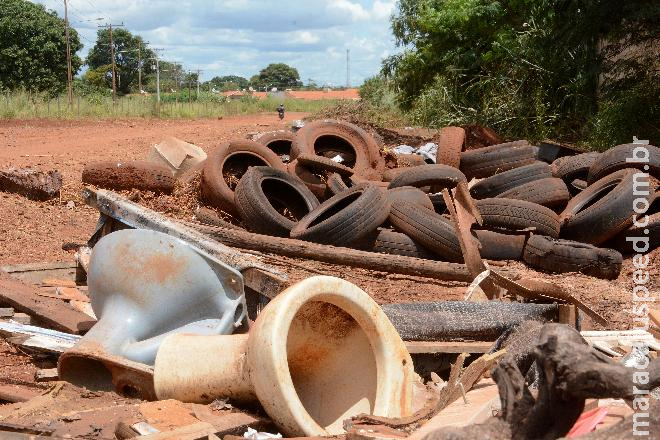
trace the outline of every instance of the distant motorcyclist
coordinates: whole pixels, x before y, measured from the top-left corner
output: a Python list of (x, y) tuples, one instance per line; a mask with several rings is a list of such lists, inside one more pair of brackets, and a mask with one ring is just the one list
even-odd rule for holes
[(278, 116), (279, 114), (279, 119), (282, 120), (284, 119), (285, 108), (282, 102), (277, 108)]

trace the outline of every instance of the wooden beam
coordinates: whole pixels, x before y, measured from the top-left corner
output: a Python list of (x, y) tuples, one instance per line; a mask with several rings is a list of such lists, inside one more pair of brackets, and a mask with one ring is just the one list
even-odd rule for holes
[(26, 313), (38, 319), (41, 323), (54, 329), (69, 333), (77, 334), (80, 330), (80, 324), (90, 320), (89, 316), (71, 307), (62, 300), (44, 297), (39, 295), (36, 287), (24, 283), (3, 271), (0, 271), (0, 302), (7, 304), (18, 311)]

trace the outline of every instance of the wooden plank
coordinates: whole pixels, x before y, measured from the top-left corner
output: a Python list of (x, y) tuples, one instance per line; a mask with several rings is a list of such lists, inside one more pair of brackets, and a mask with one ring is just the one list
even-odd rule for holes
[(59, 377), (58, 373), (57, 368), (52, 368), (48, 369), (40, 369), (35, 372), (35, 382), (42, 382), (57, 381)]
[(62, 301), (57, 299), (41, 297), (36, 293), (38, 288), (26, 284), (14, 278), (4, 271), (0, 271), (0, 302), (8, 304), (16, 310), (27, 313), (36, 318), (45, 325), (64, 332), (71, 333), (79, 333), (79, 324), (90, 319), (87, 315), (71, 307)]
[(490, 350), (494, 343), (493, 342), (473, 341), (404, 341), (405, 344), (410, 354), (421, 354), (426, 353), (430, 354), (437, 353), (486, 353)]
[(577, 313), (575, 305), (571, 304), (558, 304), (558, 319), (559, 323), (570, 325), (571, 327), (576, 328), (577, 324)]
[(37, 272), (41, 272), (54, 270), (69, 269), (75, 269), (77, 263), (73, 262), (44, 262), (40, 263), (31, 263), (15, 265), (6, 265), (0, 266), (0, 270), (10, 273)]
[(192, 411), (195, 417), (201, 421), (209, 423), (214, 426), (216, 430), (215, 434), (221, 437), (228, 435), (242, 435), (248, 428), (252, 428), (258, 431), (265, 429), (273, 423), (269, 420), (253, 416), (249, 414), (241, 412), (217, 411), (213, 411), (207, 405), (193, 404)]
[(9, 307), (11, 308), (0, 308), (0, 318), (11, 318), (14, 314), (15, 313), (13, 308)]

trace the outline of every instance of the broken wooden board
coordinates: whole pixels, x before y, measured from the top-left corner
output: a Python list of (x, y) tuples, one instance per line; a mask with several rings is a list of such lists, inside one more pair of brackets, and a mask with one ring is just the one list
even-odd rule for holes
[(500, 402), (498, 389), (496, 384), (490, 379), (482, 379), (478, 384), (466, 393), (467, 404), (463, 399), (459, 399), (450, 404), (427, 422), (419, 429), (411, 434), (408, 438), (410, 440), (421, 440), (427, 435), (438, 429), (450, 426), (454, 426), (458, 427), (482, 423), (492, 416), (494, 412), (500, 408)]
[(170, 431), (162, 432), (138, 437), (143, 440), (197, 440), (216, 433), (214, 426), (209, 423), (203, 422), (198, 422), (186, 426), (180, 427)]
[(62, 301), (57, 299), (42, 297), (37, 294), (37, 288), (26, 284), (4, 272), (0, 270), (0, 302), (7, 304), (18, 311), (26, 313), (36, 318), (42, 323), (57, 330), (69, 333), (79, 333), (80, 324), (90, 320), (89, 316), (71, 307)]
[(74, 280), (76, 272), (76, 262), (44, 262), (42, 263), (32, 263), (13, 265), (5, 265), (0, 267), (0, 269), (8, 273), (26, 283), (31, 284), (40, 284), (44, 279), (51, 278), (66, 279)]

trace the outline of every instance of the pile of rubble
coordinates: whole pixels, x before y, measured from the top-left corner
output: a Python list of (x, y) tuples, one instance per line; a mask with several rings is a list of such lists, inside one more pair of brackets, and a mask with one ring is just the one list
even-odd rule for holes
[[(650, 219), (644, 226), (649, 247), (658, 247), (660, 228), (657, 203), (660, 151), (648, 145), (650, 170), (624, 159), (635, 154), (636, 144), (618, 146), (605, 153), (577, 153), (559, 144), (516, 141), (466, 149), (466, 130), (449, 126), (414, 146), (384, 148), (373, 134), (347, 122), (324, 120), (304, 124), (295, 132), (279, 131), (225, 143), (208, 155), (195, 146), (172, 138), (156, 146), (147, 161), (90, 163), (83, 172), (84, 202), (100, 211), (99, 222), (87, 245), (77, 248), (76, 265), (44, 269), (14, 267), (0, 273), (0, 303), (31, 315), (29, 321), (0, 320), (0, 333), (21, 350), (58, 362), (48, 377), (62, 381), (35, 399), (18, 398), (0, 387), (0, 398), (17, 403), (0, 407), (0, 432), (53, 438), (74, 433), (90, 438), (215, 439), (335, 436), (356, 439), (512, 439), (573, 437), (600, 429), (582, 438), (624, 438), (635, 428), (629, 403), (643, 395), (649, 406), (649, 431), (659, 428), (658, 394), (660, 371), (657, 310), (651, 313), (651, 331), (580, 331), (580, 313), (603, 326), (608, 321), (561, 286), (534, 278), (519, 278), (495, 260), (520, 260), (542, 272), (578, 272), (611, 280), (619, 275), (623, 255), (641, 244), (625, 239), (638, 235), (633, 199), (646, 203)], [(465, 300), (378, 305), (364, 290), (338, 277), (315, 276), (293, 283), (286, 272), (266, 264), (265, 254), (292, 257), (468, 284)], [(136, 196), (111, 191), (139, 190), (171, 195), (180, 184), (198, 186), (201, 206), (193, 218), (177, 219), (142, 206)], [(67, 394), (80, 390), (106, 406), (65, 412)], [(52, 281), (51, 270), (71, 279)], [(58, 288), (47, 293), (33, 284)], [(632, 371), (646, 378), (638, 382)]]

